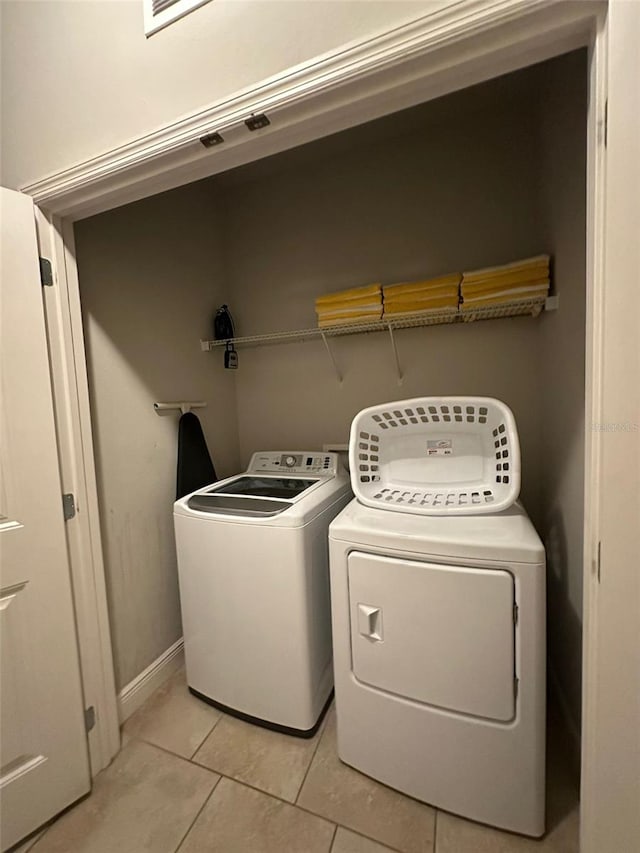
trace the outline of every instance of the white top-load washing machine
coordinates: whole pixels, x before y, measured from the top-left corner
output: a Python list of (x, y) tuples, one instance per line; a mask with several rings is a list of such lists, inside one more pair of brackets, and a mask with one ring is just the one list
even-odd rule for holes
[(187, 678), (191, 692), (228, 712), (257, 723), (300, 736), (311, 736), (316, 730), (333, 689), (327, 536), (329, 523), (352, 497), (349, 479), (336, 454), (314, 451), (276, 452), (255, 452), (246, 472), (205, 487), (175, 502), (174, 513)]
[(487, 398), (423, 398), (366, 409), (353, 422), (350, 443), (350, 468), (355, 498), (330, 525), (330, 558), (335, 680), (339, 756), (343, 761), (390, 786), (426, 802), (470, 818), (535, 837), (544, 833), (545, 715), (545, 562), (543, 545), (517, 498), (520, 479), (519, 451), (515, 421), (505, 405)]

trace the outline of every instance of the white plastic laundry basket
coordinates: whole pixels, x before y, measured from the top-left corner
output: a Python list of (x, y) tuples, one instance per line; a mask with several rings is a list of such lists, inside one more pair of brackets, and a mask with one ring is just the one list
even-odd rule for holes
[(426, 397), (385, 404), (363, 410), (354, 419), (350, 433), (349, 456), (352, 486), (355, 497), (364, 505), (394, 511), (431, 515), (454, 514), (488, 514), (505, 510), (518, 498), (520, 487), (520, 452), (516, 424), (511, 410), (499, 400), (477, 397)]

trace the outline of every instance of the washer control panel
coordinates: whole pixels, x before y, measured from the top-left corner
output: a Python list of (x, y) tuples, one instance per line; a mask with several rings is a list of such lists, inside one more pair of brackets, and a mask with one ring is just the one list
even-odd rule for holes
[(324, 453), (317, 451), (295, 451), (291, 452), (273, 451), (266, 451), (253, 454), (248, 470), (252, 472), (262, 472), (279, 473), (288, 472), (292, 474), (336, 475), (338, 466), (338, 456), (334, 453)]

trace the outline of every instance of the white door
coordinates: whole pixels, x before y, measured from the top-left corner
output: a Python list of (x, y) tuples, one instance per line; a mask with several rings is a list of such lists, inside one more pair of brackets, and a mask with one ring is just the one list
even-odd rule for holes
[(0, 618), (0, 766), (1, 850), (6, 849), (91, 789), (79, 667), (61, 493), (33, 205), (29, 197), (2, 188), (0, 196), (1, 233), (0, 282)]
[(515, 712), (515, 667), (514, 580), (508, 571), (427, 563), (353, 551), (349, 554), (348, 563), (353, 675), (359, 680), (375, 687), (410, 699), (461, 713), (502, 721), (512, 720)]
[(604, 277), (602, 320), (601, 400), (588, 427), (593, 429), (601, 465), (595, 489), (599, 512), (597, 531), (600, 554), (586, 580), (585, 663), (583, 674), (584, 699), (581, 850), (585, 853), (640, 851), (640, 335), (640, 53), (640, 4), (631, 0), (614, 0), (608, 7), (608, 115), (604, 174), (607, 182), (602, 230), (595, 236)]

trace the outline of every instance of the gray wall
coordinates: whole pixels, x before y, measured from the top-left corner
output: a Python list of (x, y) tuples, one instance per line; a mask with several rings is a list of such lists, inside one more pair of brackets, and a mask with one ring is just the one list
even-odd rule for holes
[[(440, 120), (403, 135), (335, 154), (312, 165), (305, 163), (229, 188), (225, 225), (225, 246), (233, 304), (240, 330), (249, 334), (315, 325), (314, 298), (318, 294), (377, 281), (389, 283), (508, 261), (543, 252), (546, 246), (541, 233), (537, 186), (536, 116), (530, 109), (486, 110), (469, 128), (454, 108)], [(405, 378), (399, 387), (387, 334), (344, 337), (334, 343), (335, 356), (345, 376), (339, 385), (321, 341), (242, 350), (237, 380), (239, 438), (242, 462), (260, 448), (319, 446), (324, 442), (347, 442), (351, 419), (365, 405), (423, 395), (464, 394), (496, 396), (512, 406), (520, 428), (524, 462), (523, 496), (534, 516), (538, 516), (541, 450), (539, 328), (530, 318), (402, 331), (396, 335)], [(452, 97), (465, 104), (467, 95)]]
[(383, 2), (351, 0), (268, 0), (214, 0), (147, 39), (144, 34), (142, 0), (33, 0), (4, 0), (0, 5), (0, 70), (2, 90), (0, 125), (2, 136), (2, 186), (16, 189), (128, 142), (298, 64), (349, 43), (416, 18), (445, 4), (429, 0)]
[(232, 377), (222, 367), (219, 355), (207, 357), (200, 351), (199, 337), (210, 338), (213, 309), (222, 303), (224, 276), (221, 264), (219, 212), (209, 186), (195, 185), (78, 222), (75, 229), (88, 366), (105, 565), (117, 685), (121, 689), (182, 635), (172, 514), (176, 485), (177, 413), (162, 417), (153, 412), (154, 401), (205, 400), (209, 407), (198, 412), (219, 477), (237, 471), (238, 455), (235, 391)]

